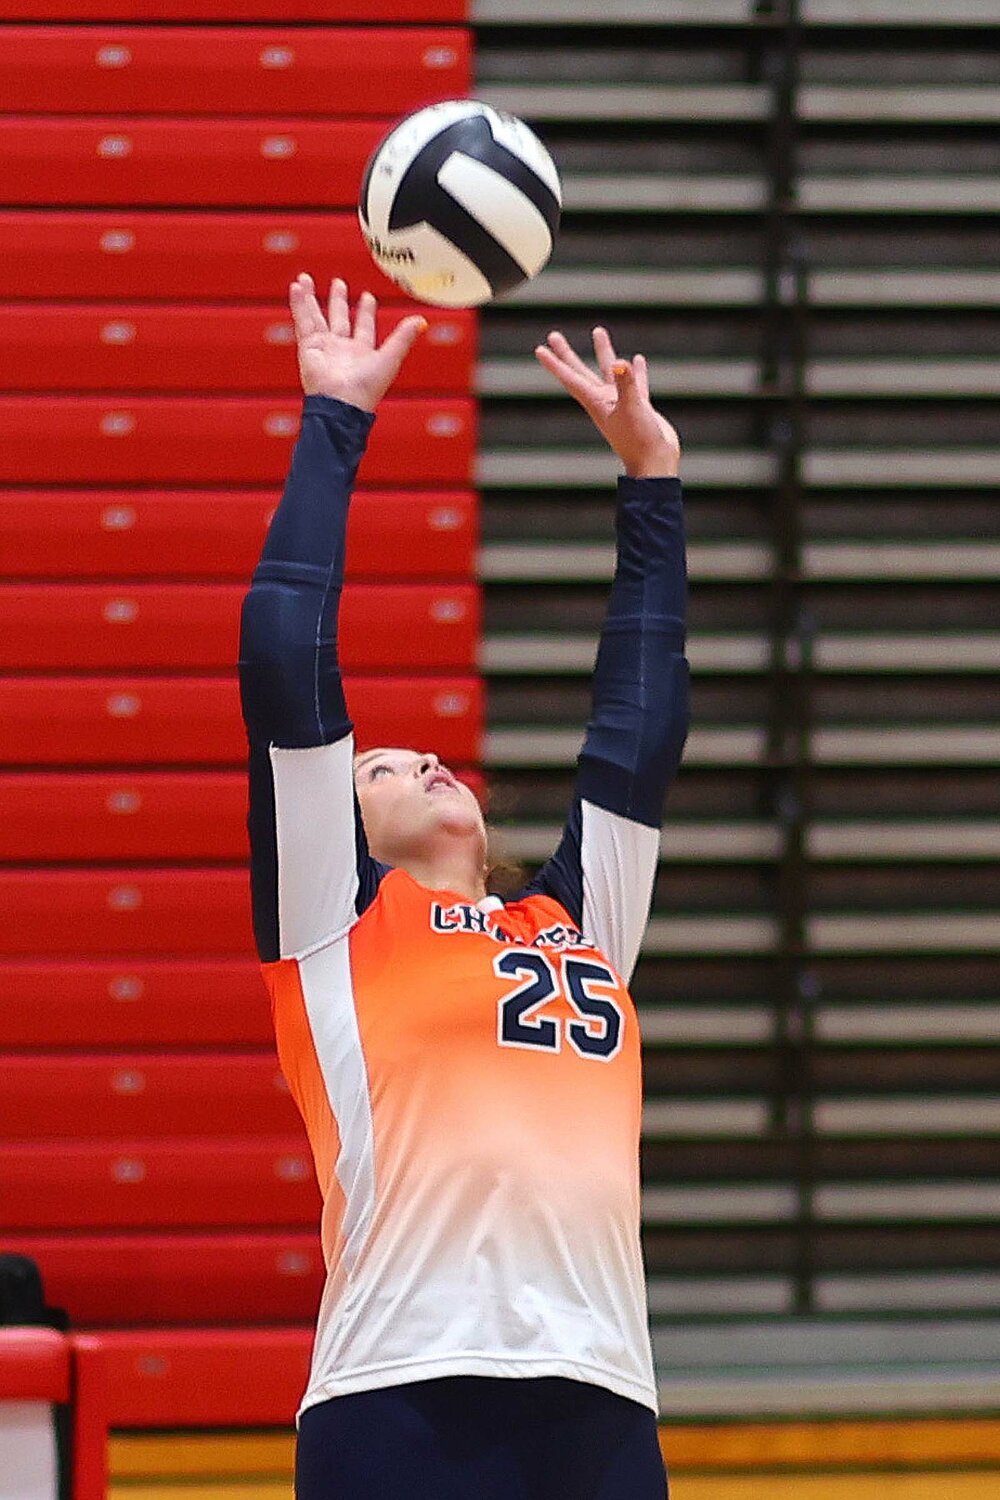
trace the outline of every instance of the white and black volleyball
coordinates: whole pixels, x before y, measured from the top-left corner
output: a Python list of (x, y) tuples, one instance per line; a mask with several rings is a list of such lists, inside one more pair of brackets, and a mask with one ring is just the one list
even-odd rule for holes
[(473, 100), (455, 100), (432, 105), (406, 117), (379, 144), (366, 167), (361, 186), (359, 216), (363, 235), (379, 268), (414, 298), (437, 306), (466, 307), (482, 304), (511, 290), (539, 273), (550, 257), (560, 216), (562, 188), (554, 161), (534, 133), (521, 120)]

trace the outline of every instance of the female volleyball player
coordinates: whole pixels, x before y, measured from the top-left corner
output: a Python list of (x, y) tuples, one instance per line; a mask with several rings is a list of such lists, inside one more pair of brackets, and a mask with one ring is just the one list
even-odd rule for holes
[(255, 931), (273, 1006), (281, 1064), (308, 1128), (323, 1196), (322, 1236), (328, 1272), (299, 1430), (296, 1495), (304, 1500), (660, 1500), (667, 1490), (659, 1448), (639, 1230), (640, 1045), (636, 1014), (626, 988), (649, 912), (663, 796), (680, 757), (686, 727), (685, 584), (677, 435), (650, 405), (644, 360), (619, 361), (604, 330), (595, 330), (596, 375), (556, 333), (536, 356), (579, 402), (620, 457), (616, 571), (594, 675), (594, 705), (561, 845), (516, 900), (486, 895), (486, 834), (478, 802), (428, 750), (387, 746), (356, 756), (337, 665), (336, 634), (349, 494), (376, 409), (423, 326), (410, 316), (377, 348), (374, 297), (362, 295), (351, 323), (345, 284), (334, 281), (325, 314), (305, 274), (290, 289), (305, 399), (302, 426), (285, 489), (244, 607), (241, 648), (242, 695), (250, 742), (252, 877)]

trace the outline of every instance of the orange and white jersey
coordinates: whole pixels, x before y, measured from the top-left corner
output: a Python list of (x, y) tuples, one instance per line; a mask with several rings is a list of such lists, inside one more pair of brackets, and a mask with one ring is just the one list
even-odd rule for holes
[[(623, 980), (591, 933), (580, 933), (564, 907), (539, 893), (505, 905), (494, 897), (475, 907), (450, 893), (428, 891), (399, 869), (385, 874), (364, 914), (356, 914), (357, 880), (338, 866), (337, 851), (355, 845), (350, 787), (353, 740), (317, 749), (272, 751), (277, 823), (291, 841), (278, 851), (283, 958), (266, 966), (281, 1064), (306, 1123), (324, 1196), (323, 1243), (328, 1272), (306, 1405), (346, 1391), (445, 1375), (559, 1375), (600, 1384), (655, 1407), (639, 1236), (640, 1045), (635, 1012)], [(311, 809), (340, 801), (344, 822), (317, 839)], [(657, 835), (646, 832), (644, 883), (647, 894)], [(321, 920), (320, 892), (329, 904)]]
[(619, 569), (595, 675), (595, 706), (560, 847), (517, 900), (470, 903), (452, 892), (430, 890), (370, 856), (353, 789), (353, 743), (333, 651), (347, 497), (367, 429), (362, 412), (310, 397), (291, 475), (244, 609), (240, 676), (251, 749), (251, 848), (256, 932), (272, 1002), (281, 1065), (306, 1124), (324, 1200), (322, 1238), (328, 1271), (304, 1407), (343, 1393), (449, 1375), (560, 1376), (594, 1383), (656, 1409), (640, 1241), (641, 1062), (637, 1018), (627, 987), (646, 923), (659, 846), (659, 807), (682, 748), (686, 718), (680, 497), (675, 481), (624, 481), (619, 502)]

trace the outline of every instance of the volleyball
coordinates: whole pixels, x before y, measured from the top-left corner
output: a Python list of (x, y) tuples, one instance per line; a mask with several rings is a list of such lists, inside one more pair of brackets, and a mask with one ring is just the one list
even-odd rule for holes
[(522, 120), (470, 99), (433, 104), (406, 117), (378, 145), (364, 171), (359, 200), (360, 227), (376, 265), (405, 291), (422, 302), (449, 307), (477, 306), (508, 292), (538, 274), (550, 257), (561, 211), (561, 185), (554, 161), (532, 130)]

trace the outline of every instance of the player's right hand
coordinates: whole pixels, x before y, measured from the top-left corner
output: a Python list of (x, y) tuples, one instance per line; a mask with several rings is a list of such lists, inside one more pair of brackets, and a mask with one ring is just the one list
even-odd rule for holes
[(312, 276), (303, 272), (289, 286), (289, 303), (296, 336), (300, 377), (304, 393), (335, 397), (372, 413), (392, 384), (412, 346), (428, 324), (419, 314), (404, 317), (379, 347), (376, 342), (376, 299), (372, 293), (363, 291), (356, 306), (352, 328), (346, 283), (336, 277), (331, 283), (326, 313), (320, 305)]

